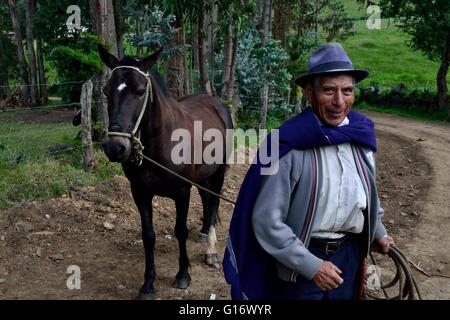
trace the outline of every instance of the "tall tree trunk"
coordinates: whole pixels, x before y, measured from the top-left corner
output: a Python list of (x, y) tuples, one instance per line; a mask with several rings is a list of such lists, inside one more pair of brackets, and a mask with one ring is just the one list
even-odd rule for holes
[(283, 18), (281, 34), (281, 40), (282, 46), (283, 48), (287, 48), (287, 36), (290, 29), (294, 20), (293, 17), (293, 12), (294, 8), (293, 8), (292, 4), (291, 4), (284, 7), (285, 11), (283, 13)]
[[(135, 30), (136, 36), (140, 36), (142, 33), (141, 17), (137, 15), (135, 18)], [(142, 49), (141, 47), (137, 47), (137, 51), (136, 55), (140, 57), (142, 54)]]
[(273, 38), (277, 40), (281, 40), (282, 34), (283, 13), (282, 7), (283, 1), (284, 0), (274, 0), (274, 21), (273, 34)]
[(197, 24), (198, 30), (198, 42), (197, 46), (198, 50), (199, 64), (200, 82), (201, 90), (207, 90), (207, 82), (206, 84), (207, 79), (205, 62), (204, 33), (204, 11), (203, 6), (200, 6), (198, 13), (198, 26)]
[(235, 93), (235, 82), (236, 68), (236, 64), (239, 47), (240, 38), (239, 35), (239, 31), (237, 27), (236, 26), (233, 38), (231, 66), (230, 79), (227, 93), (226, 98), (230, 102), (236, 94)]
[[(6, 73), (0, 72), (0, 102), (1, 104), (1, 100), (6, 99), (8, 95), (8, 90), (7, 85), (8, 74)], [(2, 62), (5, 58), (4, 39), (8, 39), (2, 35), (0, 35), (0, 62)]]
[(205, 55), (210, 69), (209, 86), (214, 95), (214, 84), (215, 62), (215, 53), (216, 29), (218, 14), (218, 6), (213, 4), (212, 11), (205, 16), (205, 34), (207, 34), (207, 40), (205, 44)]
[(38, 80), (37, 82), (38, 77), (37, 72), (36, 56), (34, 48), (34, 38), (32, 22), (34, 9), (34, 5), (33, 0), (25, 0), (25, 5), (26, 27), (26, 31), (27, 35), (26, 39), (28, 51), (29, 64), (30, 76), (30, 97), (31, 107), (37, 106), (37, 86)]
[[(166, 64), (166, 82), (169, 94), (176, 98), (182, 97), (187, 94), (184, 89), (185, 86), (184, 81), (185, 74), (184, 59), (184, 55), (181, 49), (180, 51), (176, 50), (178, 51), (171, 56), (170, 56)], [(180, 47), (184, 45), (184, 40), (182, 27), (183, 23), (182, 18), (178, 16), (174, 26), (177, 30), (172, 40), (169, 44), (169, 47)]]
[(184, 24), (182, 25), (183, 43), (183, 52), (184, 80), (184, 91), (187, 96), (191, 93), (190, 89), (191, 85), (191, 73), (190, 64), (188, 58), (189, 57), (187, 51), (188, 52), (186, 44), (186, 28)]
[(191, 73), (192, 92), (195, 93), (195, 89), (199, 87), (199, 62), (197, 46), (198, 42), (198, 33), (197, 28), (198, 30), (197, 24), (193, 23), (191, 26), (192, 37), (191, 42), (191, 64), (192, 62), (191, 68), (192, 72)]
[[(262, 45), (264, 48), (267, 44), (269, 38), (270, 26), (270, 18), (271, 4), (271, 0), (264, 0), (263, 19), (263, 23), (261, 33)], [(268, 107), (268, 101), (269, 91), (268, 84), (265, 84), (260, 92), (260, 100), (261, 104), (260, 115), (260, 120), (259, 129), (266, 129), (266, 122)], [(265, 73), (268, 67), (266, 64), (263, 71)]]
[(263, 13), (263, 9), (264, 3), (263, 5), (264, 0), (255, 0), (256, 4), (256, 8), (255, 13), (257, 21), (257, 30), (263, 29), (262, 28), (262, 22), (263, 18), (262, 17)]
[(237, 125), (238, 99), (238, 93), (235, 87), (235, 76), (237, 56), (239, 48), (239, 30), (236, 26), (234, 36), (232, 56), (231, 67), (230, 79), (226, 99), (228, 101), (232, 101), (231, 112), (232, 117), (234, 126), (235, 128)]
[(122, 0), (113, 0), (114, 18), (115, 24), (116, 38), (118, 57), (120, 59), (122, 59), (124, 55), (123, 36), (124, 28), (124, 24), (122, 10)]
[(21, 89), (22, 89), (22, 104), (27, 107), (31, 106), (30, 105), (29, 82), (26, 67), (26, 63), (25, 56), (22, 44), (22, 37), (20, 25), (18, 18), (16, 4), (16, 0), (8, 0), (9, 7), (11, 16), (14, 33), (14, 39), (17, 51), (18, 62), (19, 66), (20, 77), (23, 85)]
[[(97, 35), (103, 39), (106, 44), (110, 46), (109, 51), (112, 54), (117, 57), (118, 56), (117, 41), (115, 27), (114, 10), (112, 1), (94, 0), (89, 0), (91, 22)], [(109, 77), (110, 72), (107, 67), (104, 67), (103, 71), (97, 73), (96, 78), (97, 79), (94, 96), (94, 101), (97, 101), (96, 106), (96, 121), (103, 124), (103, 132), (99, 133), (99, 138), (103, 139), (105, 133), (109, 125), (109, 122), (107, 110), (107, 100), (102, 91), (104, 84)]]
[(226, 97), (230, 84), (231, 70), (232, 64), (233, 48), (233, 44), (232, 25), (230, 24), (227, 29), (224, 39), (224, 49), (223, 53), (224, 57), (223, 62), (223, 69), (222, 82), (221, 93), (222, 99)]
[(271, 0), (264, 0), (264, 6), (262, 20), (261, 36), (262, 42), (262, 46), (265, 47), (268, 41), (269, 34), (270, 30), (270, 26), (271, 8)]
[[(447, 97), (448, 89), (446, 80), (450, 62), (450, 38), (447, 36), (446, 46), (444, 51), (442, 55), (441, 64), (437, 76), (438, 101), (438, 106), (439, 110), (444, 110), (447, 106)], [(450, 115), (450, 105), (449, 107), (449, 117)]]
[(42, 44), (42, 40), (38, 38), (37, 43), (37, 51), (38, 63), (39, 77), (40, 99), (42, 104), (46, 104), (48, 101), (47, 80), (46, 81), (44, 58)]

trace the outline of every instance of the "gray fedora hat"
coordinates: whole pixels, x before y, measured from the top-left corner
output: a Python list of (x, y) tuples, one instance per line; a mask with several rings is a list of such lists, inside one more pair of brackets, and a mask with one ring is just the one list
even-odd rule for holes
[(340, 43), (330, 43), (320, 47), (310, 55), (307, 68), (307, 73), (294, 80), (300, 87), (304, 88), (308, 81), (318, 74), (338, 73), (346, 73), (350, 74), (354, 77), (356, 82), (359, 82), (368, 76), (368, 72), (364, 70), (355, 69), (350, 59), (342, 47)]

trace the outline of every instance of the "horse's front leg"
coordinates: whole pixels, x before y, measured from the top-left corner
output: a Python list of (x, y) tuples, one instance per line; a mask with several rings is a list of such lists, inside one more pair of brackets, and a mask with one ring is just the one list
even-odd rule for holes
[(176, 217), (175, 234), (178, 241), (179, 247), (179, 270), (176, 276), (174, 287), (181, 289), (185, 289), (189, 287), (191, 279), (188, 269), (190, 264), (186, 246), (186, 242), (188, 237), (187, 216), (189, 208), (190, 192), (190, 186), (182, 189), (175, 198), (176, 210)]
[(145, 253), (145, 266), (144, 283), (139, 294), (139, 299), (144, 300), (149, 300), (154, 299), (155, 295), (154, 283), (156, 275), (154, 261), (154, 252), (155, 240), (156, 238), (153, 226), (152, 211), (152, 200), (154, 195), (141, 185), (131, 183), (131, 189), (134, 200), (140, 212), (142, 229), (142, 237)]

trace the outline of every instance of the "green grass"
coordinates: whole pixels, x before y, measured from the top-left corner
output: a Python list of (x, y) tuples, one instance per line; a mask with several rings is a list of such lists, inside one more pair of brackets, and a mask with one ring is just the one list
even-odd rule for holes
[[(0, 115), (0, 208), (41, 198), (50, 197), (55, 197), (67, 192), (72, 188), (93, 185), (108, 180), (115, 175), (121, 174), (121, 167), (108, 161), (100, 149), (95, 150), (95, 157), (97, 164), (95, 171), (91, 173), (85, 172), (82, 167), (82, 153), (79, 140), (74, 140), (79, 129), (64, 123), (36, 123), (30, 124), (9, 122), (5, 121), (6, 115)], [(60, 150), (55, 153), (48, 152), (52, 148), (59, 145), (65, 145), (70, 150)]]
[(396, 27), (387, 28), (387, 20), (383, 19), (381, 29), (368, 29), (363, 21), (358, 22), (355, 36), (352, 36), (342, 42), (343, 46), (357, 68), (368, 70), (370, 74), (368, 78), (361, 83), (362, 86), (368, 86), (372, 84), (377, 84), (384, 87), (402, 83), (415, 88), (429, 88), (431, 92), (436, 92), (436, 77), (439, 67), (439, 63), (431, 61), (424, 55), (420, 52), (412, 50), (407, 44), (409, 36)]
[(450, 123), (450, 119), (447, 119), (447, 110), (436, 112), (430, 114), (422, 110), (416, 109), (418, 108), (413, 108), (407, 109), (399, 107), (391, 107), (370, 105), (364, 102), (352, 107), (356, 110), (364, 110), (373, 111), (396, 115), (404, 117), (416, 119), (420, 120), (445, 122), (446, 121)]
[(17, 161), (17, 159), (35, 161), (47, 156), (49, 152), (49, 148), (62, 144), (73, 143), (73, 139), (78, 132), (77, 128), (65, 123), (34, 123), (30, 124), (20, 123), (10, 123), (0, 123), (0, 143), (3, 149), (0, 155), (0, 163), (9, 163)]

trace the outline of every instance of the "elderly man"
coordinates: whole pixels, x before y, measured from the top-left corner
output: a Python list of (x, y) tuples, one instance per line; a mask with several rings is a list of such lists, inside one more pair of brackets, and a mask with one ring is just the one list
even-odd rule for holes
[(310, 56), (307, 73), (297, 79), (296, 83), (305, 89), (310, 108), (288, 121), (279, 128), (279, 170), (274, 175), (261, 176), (260, 169), (264, 166), (258, 161), (251, 166), (242, 185), (230, 226), (230, 233), (223, 263), (226, 280), (232, 285), (232, 298), (237, 299), (356, 299), (360, 297), (363, 286), (364, 260), (372, 244), (378, 245), (380, 252), (387, 253), (394, 240), (387, 233), (381, 221), (383, 210), (380, 206), (376, 186), (374, 153), (377, 149), (373, 122), (365, 116), (351, 111), (355, 98), (355, 84), (368, 76), (366, 71), (356, 69), (340, 44), (332, 43), (320, 47)]

